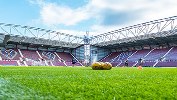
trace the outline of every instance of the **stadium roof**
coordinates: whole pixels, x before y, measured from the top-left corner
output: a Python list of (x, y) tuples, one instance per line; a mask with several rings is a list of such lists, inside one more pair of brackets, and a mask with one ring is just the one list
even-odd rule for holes
[(126, 38), (118, 40), (117, 40), (110, 42), (105, 42), (105, 45), (101, 46), (102, 47), (115, 49), (118, 48), (134, 47), (138, 46), (151, 45), (160, 45), (168, 43), (173, 43), (177, 44), (177, 30), (173, 30), (169, 31), (164, 31), (159, 33), (155, 33), (148, 35), (150, 34), (144, 35), (143, 35), (136, 37), (130, 38)]
[[(171, 40), (171, 38), (168, 38), (172, 35), (173, 36), (177, 34), (176, 30), (177, 28), (177, 16), (173, 16), (173, 17), (166, 18), (152, 21), (147, 22), (131, 26), (123, 28), (109, 32), (95, 36), (91, 37), (91, 44), (94, 45), (102, 47), (110, 47), (114, 48), (114, 46), (118, 47), (127, 46), (131, 44), (138, 44), (138, 45), (146, 41), (149, 43), (149, 40), (154, 43), (157, 43), (154, 41), (157, 41), (157, 38), (163, 37), (163, 39), (167, 40)], [(163, 43), (163, 41), (160, 42)], [(162, 38), (161, 39), (162, 41)]]
[[(101, 47), (106, 47), (104, 46), (115, 48), (113, 47), (118, 47), (129, 46), (129, 45), (133, 46), (140, 45), (145, 43), (149, 44), (154, 43), (160, 43), (173, 41), (176, 40), (177, 31), (176, 33), (177, 27), (177, 16), (173, 16), (171, 17), (165, 18), (147, 22), (131, 26), (123, 28), (109, 32), (95, 36), (89, 38), (91, 46), (92, 45), (93, 45)], [(56, 31), (39, 28), (34, 27), (11, 24), (0, 23), (0, 33), (4, 33), (6, 35), (10, 35), (10, 39), (8, 40), (9, 42), (20, 43), (26, 43), (40, 45), (49, 45), (58, 47), (75, 48), (79, 46), (84, 44), (84, 41), (85, 37), (77, 36), (64, 33), (61, 33)]]
[(66, 47), (71, 48), (75, 48), (83, 44), (83, 37), (71, 35), (70, 34), (62, 33), (56, 31), (43, 29), (42, 28), (38, 28), (29, 26), (25, 26), (10, 24), (0, 23), (0, 32), (3, 33), (5, 34), (3, 35), (10, 35), (10, 40), (9, 38), (8, 42), (23, 43), (35, 44), (40, 45), (38, 44), (44, 45), (44, 44), (53, 46)]

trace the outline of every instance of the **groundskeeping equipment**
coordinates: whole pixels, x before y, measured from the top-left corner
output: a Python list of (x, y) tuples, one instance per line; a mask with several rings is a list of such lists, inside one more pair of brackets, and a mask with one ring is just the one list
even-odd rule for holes
[(112, 68), (112, 64), (108, 62), (103, 63), (105, 62), (94, 62), (94, 64), (93, 62), (91, 66), (93, 70), (110, 70)]

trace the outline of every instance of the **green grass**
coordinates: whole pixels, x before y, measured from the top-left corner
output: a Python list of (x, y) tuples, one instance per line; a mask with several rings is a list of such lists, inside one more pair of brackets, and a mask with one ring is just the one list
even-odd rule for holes
[(128, 99), (132, 100), (137, 99), (158, 99), (156, 100), (163, 99), (177, 99), (177, 68), (144, 68), (143, 70), (139, 70), (136, 68), (114, 68), (110, 70), (91, 70), (91, 68), (75, 67), (16, 67), (0, 67), (0, 100), (8, 99), (52, 99), (52, 100), (56, 99), (63, 100), (67, 99), (72, 100), (109, 100)]

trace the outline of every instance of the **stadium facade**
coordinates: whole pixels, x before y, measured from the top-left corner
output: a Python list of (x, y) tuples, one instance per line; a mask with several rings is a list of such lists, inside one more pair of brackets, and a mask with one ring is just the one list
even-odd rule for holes
[(160, 19), (139, 24), (111, 31), (106, 33), (91, 37), (87, 34), (84, 36), (77, 36), (40, 28), (10, 24), (0, 23), (0, 46), (1, 50), (0, 55), (0, 65), (26, 66), (40, 65), (51, 66), (80, 66), (89, 65), (93, 62), (98, 61), (107, 62), (111, 62), (115, 66), (124, 66), (127, 61), (129, 67), (138, 66), (143, 64), (143, 66), (151, 66), (155, 67), (159, 66), (170, 66), (172, 67), (177, 66), (177, 20), (177, 16), (173, 16), (168, 18)]

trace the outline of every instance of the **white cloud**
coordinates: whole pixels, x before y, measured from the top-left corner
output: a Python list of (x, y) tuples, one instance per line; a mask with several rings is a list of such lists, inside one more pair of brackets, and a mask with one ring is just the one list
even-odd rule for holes
[(50, 24), (48, 25), (54, 24), (58, 24), (71, 25), (75, 25), (75, 24), (80, 22), (81, 21), (88, 19), (90, 17), (86, 16), (89, 14), (87, 12), (81, 9), (72, 9), (68, 7), (60, 6), (57, 5), (52, 3), (49, 3), (42, 7), (41, 12), (40, 11), (42, 21), (46, 24)]
[[(96, 33), (100, 34), (109, 31), (121, 28), (127, 26), (144, 22), (148, 21), (172, 16), (177, 15), (176, 11), (177, 9), (177, 1), (175, 0), (91, 0), (85, 5), (84, 6), (73, 9), (70, 7), (65, 6), (54, 3), (49, 3), (45, 2), (42, 0), (37, 0), (37, 2), (41, 7), (40, 14), (40, 18), (43, 23), (47, 25), (56, 25), (61, 24), (69, 27), (70, 26), (79, 24), (79, 22), (85, 21), (91, 18), (96, 20), (97, 22), (98, 23), (92, 26), (88, 26), (94, 34)], [(123, 12), (130, 12), (128, 11), (134, 12), (132, 16), (135, 16), (135, 19), (129, 20), (125, 19), (126, 23), (124, 24), (115, 26), (115, 25), (106, 26), (102, 24), (102, 20), (110, 20), (108, 19), (103, 19), (104, 17), (106, 14), (101, 13), (105, 11), (105, 10), (112, 11), (116, 13)], [(75, 29), (74, 33), (78, 31), (76, 30)], [(32, 1), (34, 0), (29, 0)]]
[(137, 3), (138, 1), (138, 4), (142, 4), (146, 2), (142, 0), (122, 0), (124, 1), (120, 0), (91, 0), (90, 5), (93, 6), (98, 9), (110, 9), (119, 11), (123, 10), (127, 10), (138, 9), (141, 5), (137, 5)]
[(62, 33), (64, 33), (76, 35), (77, 33), (77, 36), (82, 36), (86, 34), (87, 33), (83, 31), (71, 30), (58, 29), (55, 31), (58, 31)]
[(172, 16), (177, 15), (176, 11), (177, 9), (177, 1), (173, 0), (123, 0), (125, 1), (119, 0), (92, 0), (91, 4), (96, 7), (102, 11), (106, 9), (114, 10), (115, 12), (134, 11), (135, 11), (136, 19), (130, 20), (126, 20), (128, 21), (124, 24), (115, 26), (106, 26), (101, 24), (93, 25), (91, 29), (99, 33), (100, 35), (101, 31), (103, 33), (113, 30), (128, 26), (132, 25), (137, 24), (148, 21), (159, 19)]

